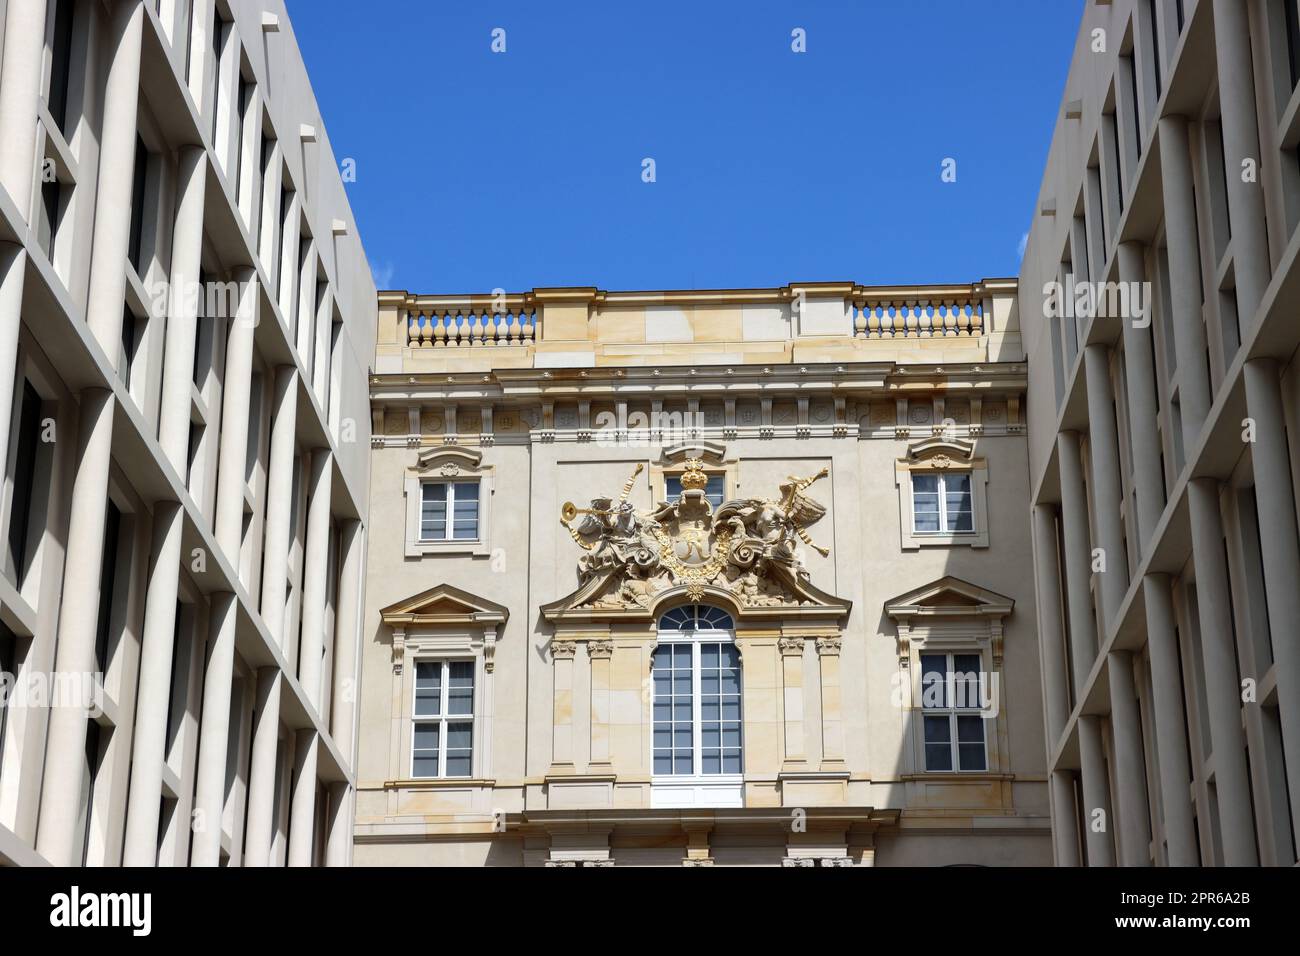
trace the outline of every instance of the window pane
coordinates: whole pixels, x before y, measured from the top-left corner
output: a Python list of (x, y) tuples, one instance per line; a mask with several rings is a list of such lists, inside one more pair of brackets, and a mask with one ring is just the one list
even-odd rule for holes
[(716, 644), (705, 644), (701, 646), (701, 665), (705, 668), (715, 668), (719, 667), (720, 661), (720, 645)]
[(446, 775), (450, 777), (460, 776), (467, 777), (472, 773), (471, 767), (472, 762), (470, 753), (454, 753), (449, 750), (446, 761)]
[(414, 746), (416, 750), (437, 750), (439, 742), (439, 723), (416, 723), (413, 729)]
[(924, 721), (924, 737), (927, 744), (941, 743), (946, 744), (950, 742), (950, 722), (948, 716), (925, 716)]
[(938, 513), (924, 514), (919, 512), (915, 514), (914, 530), (918, 532), (935, 532), (940, 530), (939, 517)]
[(959, 744), (959, 751), (960, 769), (969, 771), (974, 770), (987, 770), (984, 744), (979, 744)]
[(703, 773), (708, 774), (717, 774), (722, 772), (721, 765), (721, 755), (716, 751), (709, 753), (705, 753), (703, 760)]
[(705, 724), (702, 729), (702, 746), (706, 748), (719, 748), (721, 745), (721, 728), (717, 725), (711, 725)]
[(741, 753), (739, 749), (724, 751), (723, 758), (723, 773), (741, 773)]
[(442, 666), (439, 662), (416, 662), (416, 683), (414, 713), (417, 716), (429, 716), (439, 714), (440, 700), (440, 681)]
[(984, 721), (982, 717), (971, 715), (973, 716), (958, 716), (957, 720), (958, 728), (958, 741), (962, 744), (977, 744), (982, 747), (985, 741), (983, 725)]
[(436, 777), (438, 772), (439, 725), (434, 723), (418, 723), (413, 726), (413, 751), (412, 772), (414, 777)]
[(454, 715), (468, 715), (473, 713), (473, 679), (474, 663), (467, 661), (449, 662), (448, 713)]
[(724, 479), (722, 475), (712, 475), (708, 477), (705, 492), (706, 498), (714, 508), (718, 508), (723, 502), (724, 490)]
[(720, 676), (716, 670), (702, 673), (701, 678), (701, 693), (704, 695), (718, 695), (720, 686)]
[(981, 708), (981, 696), (980, 679), (981, 663), (979, 655), (954, 655), (954, 685), (952, 706), (959, 708)]
[(672, 774), (672, 766), (673, 764), (671, 754), (667, 752), (656, 752), (654, 758), (654, 765), (653, 772), (656, 774), (663, 774), (668, 775)]
[(921, 654), (922, 672), (921, 691), (923, 708), (942, 708), (949, 705), (945, 686), (947, 666), (947, 655), (937, 654)]
[(927, 771), (952, 771), (952, 758), (950, 744), (927, 744), (925, 748), (926, 766)]
[(680, 476), (668, 476), (666, 479), (666, 498), (671, 501), (680, 498), (682, 491), (681, 481)]
[(939, 487), (939, 477), (936, 475), (927, 475), (917, 474), (912, 476), (912, 484), (914, 493), (918, 494), (922, 493), (937, 494)]
[(457, 540), (476, 539), (478, 535), (478, 511), (479, 489), (478, 483), (458, 482), (453, 489), (453, 529), (452, 538)]
[(449, 751), (455, 749), (467, 750), (472, 748), (472, 722), (453, 722), (447, 724), (447, 747)]
[(479, 496), (479, 482), (455, 482), (454, 495), (458, 504), (465, 502), (470, 502), (477, 503)]
[(428, 540), (446, 539), (447, 535), (447, 484), (439, 482), (427, 482), (422, 485), (421, 529), (421, 538)]
[(940, 530), (939, 503), (939, 477), (935, 475), (918, 475), (913, 476), (912, 481), (914, 530), (921, 532)]
[(684, 774), (688, 775), (693, 773), (692, 758), (690, 754), (678, 754), (674, 759), (673, 763), (674, 769), (674, 774)]

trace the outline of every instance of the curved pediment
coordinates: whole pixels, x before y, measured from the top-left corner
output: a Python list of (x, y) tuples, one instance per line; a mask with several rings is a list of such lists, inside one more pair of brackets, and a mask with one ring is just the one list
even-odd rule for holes
[(542, 616), (550, 623), (578, 623), (594, 621), (655, 621), (667, 610), (678, 604), (703, 603), (721, 606), (740, 621), (787, 620), (794, 618), (839, 619), (847, 617), (853, 604), (803, 582), (790, 594), (790, 600), (760, 605), (746, 603), (732, 589), (712, 584), (702, 586), (692, 594), (685, 585), (667, 587), (646, 597), (644, 601), (599, 600), (603, 584), (612, 592), (617, 583), (612, 580), (616, 576), (612, 571), (607, 579), (589, 581), (571, 594), (541, 608)]
[(477, 473), (481, 466), (482, 458), (482, 451), (455, 445), (446, 445), (438, 447), (431, 447), (420, 451), (411, 470), (423, 473), (432, 472), (448, 476), (454, 476), (464, 472)]

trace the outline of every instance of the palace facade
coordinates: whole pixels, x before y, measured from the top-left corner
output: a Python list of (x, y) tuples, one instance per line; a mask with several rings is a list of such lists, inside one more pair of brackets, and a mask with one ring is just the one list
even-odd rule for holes
[(973, 285), (884, 289), (823, 282), (757, 290), (610, 293), (591, 288), (539, 289), (520, 295), (450, 297), (383, 292), (371, 392), (373, 446), (355, 855), (358, 865), (768, 865), (1045, 864), (1051, 861), (1030, 540), (1024, 510), (1029, 494), (1024, 408), (1026, 377), (1014, 280), (987, 280)]

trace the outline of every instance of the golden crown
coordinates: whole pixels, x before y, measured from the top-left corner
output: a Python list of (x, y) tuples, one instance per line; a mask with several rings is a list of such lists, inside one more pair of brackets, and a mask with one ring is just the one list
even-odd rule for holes
[(685, 462), (685, 470), (682, 475), (680, 481), (683, 490), (706, 489), (708, 481), (708, 476), (704, 470), (704, 461), (700, 458), (688, 458)]

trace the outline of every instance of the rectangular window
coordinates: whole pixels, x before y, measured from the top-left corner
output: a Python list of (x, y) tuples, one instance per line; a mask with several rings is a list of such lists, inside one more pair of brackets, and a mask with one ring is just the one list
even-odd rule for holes
[(983, 710), (983, 674), (980, 654), (921, 654), (922, 674), (921, 688), (924, 732), (925, 767), (927, 771), (985, 771), (987, 766)]
[(62, 197), (63, 189), (62, 184), (55, 178), (42, 183), (40, 191), (41, 202), (39, 209), (39, 220), (37, 226), (37, 240), (47, 257), (53, 262), (63, 205)]
[(147, 184), (148, 152), (143, 140), (137, 135), (134, 162), (131, 221), (128, 254), (129, 260), (136, 272), (137, 276), (141, 275), (144, 224), (145, 220), (145, 196)]
[(13, 687), (17, 679), (16, 636), (0, 621), (0, 674), (6, 682), (5, 692), (0, 694), (0, 764), (2, 764), (5, 735), (7, 723), (7, 701), (10, 695), (8, 689)]
[(678, 642), (661, 644), (653, 654), (653, 774), (679, 776), (737, 774), (742, 772), (741, 680), (739, 653), (733, 643), (729, 642)]
[(974, 532), (971, 487), (971, 476), (967, 474), (913, 474), (912, 481), (914, 533), (970, 533)]
[(118, 366), (119, 376), (129, 390), (131, 383), (131, 371), (139, 344), (139, 339), (137, 327), (138, 321), (135, 315), (129, 306), (124, 306), (120, 343), (122, 349), (119, 359)]
[(31, 564), (32, 503), (38, 454), (41, 438), (41, 398), (29, 382), (24, 382), (21, 398), (21, 410), (14, 417), (19, 429), (14, 464), (14, 481), (8, 531), (8, 544), (7, 567), (12, 573), (13, 584), (21, 589)]
[[(722, 505), (724, 497), (724, 475), (708, 475), (706, 488), (704, 489), (706, 498), (715, 510)], [(682, 491), (681, 476), (666, 476), (666, 496), (669, 501), (674, 501), (681, 497)]]
[(113, 649), (110, 643), (115, 594), (119, 536), (121, 528), (121, 512), (111, 500), (107, 507), (100, 582), (99, 603), (95, 648), (96, 667), (101, 675), (107, 671)]
[(68, 110), (69, 90), (71, 83), (73, 22), (75, 5), (74, 0), (58, 0), (55, 15), (51, 54), (51, 68), (49, 94), (47, 102), (50, 114), (67, 140), (68, 137)]
[(420, 778), (470, 777), (472, 773), (474, 677), (474, 661), (417, 661), (416, 666), (412, 745), (412, 777)]
[(427, 541), (450, 540), (477, 540), (479, 536), (479, 483), (475, 481), (461, 482), (427, 482), (422, 485), (420, 539)]

